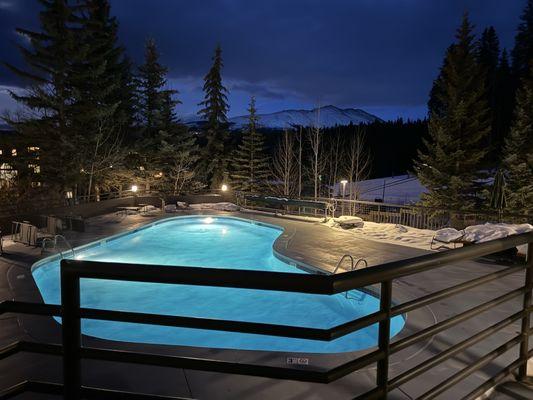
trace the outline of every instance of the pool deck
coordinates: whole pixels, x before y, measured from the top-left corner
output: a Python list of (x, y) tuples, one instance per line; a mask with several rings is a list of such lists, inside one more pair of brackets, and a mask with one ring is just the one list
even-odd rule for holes
[[(96, 361), (83, 361), (83, 384), (126, 390), (203, 399), (349, 399), (375, 386), (375, 368), (370, 368), (356, 372), (328, 385), (276, 380), (196, 371), (149, 367)], [(397, 245), (355, 238), (351, 234), (313, 223), (253, 213), (203, 211), (174, 215), (200, 214), (236, 216), (282, 226), (285, 230), (275, 244), (276, 251), (298, 262), (331, 272), (342, 255), (347, 254), (367, 259), (370, 266), (390, 261), (408, 258), (427, 253), (423, 250)], [(391, 376), (410, 368), (467, 337), (519, 310), (522, 299), (517, 298), (434, 337), (395, 354), (391, 361)], [(523, 285), (523, 273), (517, 273), (408, 314), (406, 326), (398, 337), (443, 320), (483, 302)], [(400, 303), (501, 269), (503, 266), (468, 261), (445, 266), (433, 271), (395, 280), (393, 287), (393, 299)], [(0, 300), (42, 301), (31, 275), (30, 266), (41, 257), (39, 249), (8, 242), (5, 255), (0, 257)], [(451, 359), (390, 393), (389, 399), (413, 399), (443, 380), (517, 334), (520, 328), (518, 323), (504, 328), (500, 333), (470, 348), (460, 356)], [(155, 352), (275, 365), (285, 365), (286, 353), (276, 353), (120, 343), (84, 337), (85, 344), (127, 349), (132, 348)], [(61, 362), (57, 357), (20, 353), (3, 360), (0, 364), (0, 391), (25, 379), (61, 381)], [(53, 343), (61, 343), (60, 326), (50, 318), (6, 314), (0, 316), (0, 347), (20, 339), (46, 341)], [(91, 219), (84, 233), (69, 232), (67, 237), (74, 247), (169, 216), (133, 216)], [(514, 348), (439, 398), (444, 399), (457, 399), (486, 380), (488, 376), (509, 363), (517, 352)], [(328, 368), (349, 360), (353, 353), (331, 355), (297, 354), (309, 358), (309, 368)], [(19, 398), (37, 398), (30, 394)]]

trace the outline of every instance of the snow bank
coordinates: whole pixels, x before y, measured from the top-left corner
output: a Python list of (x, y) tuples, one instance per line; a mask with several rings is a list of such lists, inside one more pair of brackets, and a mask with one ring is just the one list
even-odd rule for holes
[(193, 210), (207, 210), (228, 211), (239, 211), (240, 209), (241, 208), (237, 205), (233, 203), (229, 202), (220, 202), (218, 203), (205, 203), (193, 204), (189, 205), (189, 208)]
[(329, 226), (334, 227), (339, 227), (344, 229), (361, 228), (364, 226), (364, 222), (362, 218), (358, 217), (350, 216), (340, 216), (340, 217), (329, 219)]
[(228, 211), (239, 211), (240, 207), (233, 203), (228, 202), (212, 203), (206, 203), (190, 204), (183, 202), (178, 202), (175, 204), (169, 204), (165, 206), (165, 212), (169, 213), (173, 213), (178, 212), (181, 210), (198, 210), (196, 211), (205, 210)]
[(518, 225), (499, 223), (500, 224), (485, 223), (487, 224), (470, 226), (464, 230), (465, 234), (463, 240), (475, 243), (480, 243), (513, 235), (533, 231), (533, 225), (529, 224), (518, 224)]
[(339, 223), (333, 218), (322, 224), (338, 230), (349, 233), (356, 237), (383, 242), (408, 246), (428, 250), (430, 249), (431, 241), (436, 231), (419, 229), (409, 227), (397, 224), (383, 223), (379, 223), (364, 221), (362, 227), (348, 230), (342, 229)]
[[(437, 231), (413, 228), (397, 224), (379, 223), (364, 221), (364, 225), (360, 228), (352, 229), (348, 231), (342, 229), (337, 219), (331, 219), (323, 224), (332, 228), (342, 230), (360, 238), (402, 245), (428, 250), (432, 250), (430, 246), (434, 235), (437, 240), (448, 243), (454, 240), (460, 239), (464, 241), (475, 243), (480, 243), (517, 234), (533, 231), (533, 225), (529, 224), (496, 224), (488, 223), (481, 225), (476, 225), (468, 227), (463, 231), (459, 231), (453, 228), (445, 228)], [(526, 246), (519, 246), (519, 253), (524, 254)]]
[(449, 243), (457, 240), (462, 238), (464, 236), (464, 232), (456, 230), (457, 229), (451, 228), (445, 228), (437, 231), (436, 230), (435, 236), (435, 240), (446, 243)]
[(496, 224), (492, 223), (486, 223), (484, 224), (470, 226), (461, 231), (451, 228), (442, 229), (436, 232), (435, 239), (447, 243), (460, 239), (461, 241), (475, 243), (481, 243), (517, 234), (533, 231), (533, 225), (527, 224), (517, 224), (517, 225), (501, 223)]

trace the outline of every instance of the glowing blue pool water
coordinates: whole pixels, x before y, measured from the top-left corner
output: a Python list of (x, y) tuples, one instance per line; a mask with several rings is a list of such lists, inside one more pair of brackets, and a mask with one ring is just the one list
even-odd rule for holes
[[(256, 322), (319, 328), (329, 328), (375, 312), (379, 309), (379, 299), (361, 291), (350, 291), (348, 298), (343, 294), (330, 296), (242, 289), (81, 279), (81, 303), (82, 307)], [(104, 243), (78, 250), (75, 256), (86, 260), (149, 264), (211, 267), (306, 273), (282, 261), (274, 256), (272, 246), (282, 230), (275, 227), (253, 224), (240, 219), (221, 217), (181, 217), (164, 221), (141, 230), (114, 238)], [(364, 349), (376, 345), (378, 328), (376, 324), (333, 341), (327, 342), (228, 332), (90, 320), (82, 320), (82, 330), (84, 334), (106, 339), (133, 342), (236, 349), (328, 353), (344, 352)], [(59, 259), (39, 262), (33, 269), (33, 277), (46, 303), (60, 304)], [(397, 334), (404, 326), (404, 319), (399, 315), (391, 320), (391, 336)]]

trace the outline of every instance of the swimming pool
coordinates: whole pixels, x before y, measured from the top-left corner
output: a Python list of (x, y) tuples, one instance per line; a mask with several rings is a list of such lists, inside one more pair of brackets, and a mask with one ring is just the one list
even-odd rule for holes
[[(355, 291), (331, 296), (245, 289), (87, 279), (81, 279), (81, 306), (91, 308), (268, 323), (319, 328), (329, 328), (375, 312), (379, 309), (379, 299), (365, 292)], [(76, 258), (86, 260), (144, 264), (193, 266), (286, 272), (305, 272), (280, 260), (273, 252), (273, 243), (282, 232), (281, 228), (230, 217), (193, 216), (167, 219), (130, 233), (119, 235), (76, 250)], [(336, 353), (360, 350), (377, 345), (378, 328), (377, 323), (330, 342), (198, 329), (169, 327), (96, 320), (82, 320), (82, 330), (84, 334), (104, 339), (143, 343), (179, 345), (214, 348), (320, 353)], [(32, 269), (33, 277), (45, 302), (52, 304), (60, 304), (59, 258), (52, 257), (36, 263)], [(397, 316), (391, 320), (391, 336), (396, 335), (404, 325), (403, 316)]]

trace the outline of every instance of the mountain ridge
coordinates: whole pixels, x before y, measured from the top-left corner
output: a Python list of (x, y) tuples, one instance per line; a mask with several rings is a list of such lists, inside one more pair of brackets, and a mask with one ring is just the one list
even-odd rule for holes
[[(326, 106), (309, 110), (303, 109), (293, 109), (283, 110), (271, 113), (258, 114), (258, 124), (260, 128), (271, 129), (285, 129), (297, 126), (302, 126), (306, 127), (317, 126), (317, 119), (321, 128), (328, 128), (336, 126), (343, 126), (353, 124), (370, 123), (378, 121), (382, 121), (380, 118), (361, 109), (355, 108), (341, 108), (331, 105)], [(243, 128), (248, 122), (248, 115), (242, 115), (229, 118), (230, 128), (234, 130)], [(188, 125), (195, 126), (201, 125), (203, 122), (194, 116), (182, 120)]]

